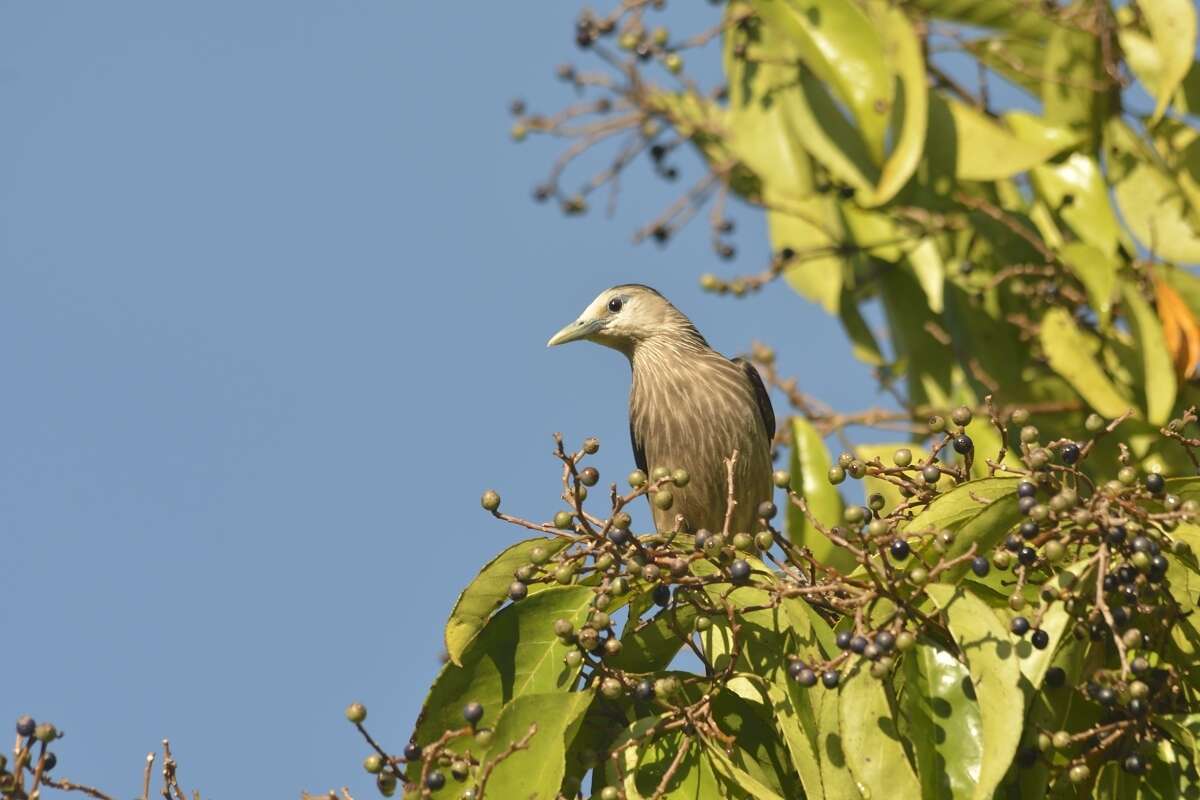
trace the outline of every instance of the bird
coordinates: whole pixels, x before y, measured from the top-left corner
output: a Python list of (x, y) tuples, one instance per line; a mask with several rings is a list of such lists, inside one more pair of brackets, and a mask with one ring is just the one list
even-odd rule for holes
[(629, 404), (629, 429), (636, 466), (647, 474), (660, 467), (686, 470), (689, 479), (683, 487), (672, 487), (673, 503), (667, 510), (650, 504), (657, 532), (724, 532), (729, 487), (727, 461), (736, 453), (733, 481), (735, 502), (728, 533), (752, 532), (759, 504), (770, 499), (772, 491), (771, 443), (775, 432), (775, 418), (770, 397), (756, 368), (743, 358), (730, 359), (712, 349), (694, 324), (658, 291), (643, 284), (621, 284), (601, 292), (577, 318), (548, 339), (548, 348), (582, 339), (614, 349), (626, 355), (632, 370)]

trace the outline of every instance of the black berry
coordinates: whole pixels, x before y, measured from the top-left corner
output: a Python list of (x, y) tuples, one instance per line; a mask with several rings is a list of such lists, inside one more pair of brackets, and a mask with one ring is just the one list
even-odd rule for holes
[(1010, 624), (1010, 629), (1012, 633), (1022, 638), (1030, 630), (1030, 624), (1027, 618), (1021, 616), (1013, 618)]
[(976, 556), (972, 559), (971, 568), (975, 575), (979, 577), (984, 577), (990, 572), (990, 565), (986, 557), (982, 556)]
[(1034, 631), (1031, 637), (1031, 644), (1037, 649), (1041, 650), (1046, 648), (1049, 643), (1049, 636), (1046, 631), (1039, 629)]
[(889, 549), (893, 558), (899, 561), (905, 560), (910, 555), (910, 547), (907, 541), (902, 539), (896, 539), (890, 544)]

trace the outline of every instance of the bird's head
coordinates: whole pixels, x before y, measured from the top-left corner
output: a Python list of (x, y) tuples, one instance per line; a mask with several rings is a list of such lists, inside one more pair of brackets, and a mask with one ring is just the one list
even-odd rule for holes
[(575, 321), (567, 325), (550, 338), (546, 346), (554, 346), (577, 340), (587, 340), (631, 354), (641, 343), (660, 337), (680, 337), (703, 344), (703, 340), (690, 321), (656, 290), (639, 284), (625, 284), (608, 289), (595, 298)]

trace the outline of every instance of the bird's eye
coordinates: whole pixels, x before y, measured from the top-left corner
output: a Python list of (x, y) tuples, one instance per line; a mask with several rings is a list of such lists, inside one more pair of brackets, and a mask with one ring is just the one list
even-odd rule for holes
[(618, 313), (621, 309), (623, 304), (621, 298), (614, 298), (609, 301), (608, 306), (609, 311), (613, 313)]

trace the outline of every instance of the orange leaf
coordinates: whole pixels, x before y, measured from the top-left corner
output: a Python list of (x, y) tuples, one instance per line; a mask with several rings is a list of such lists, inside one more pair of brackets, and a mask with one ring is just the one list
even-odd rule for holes
[(1200, 362), (1200, 325), (1192, 311), (1168, 283), (1156, 276), (1154, 282), (1158, 315), (1162, 324), (1166, 343), (1179, 378), (1185, 379), (1194, 374)]

